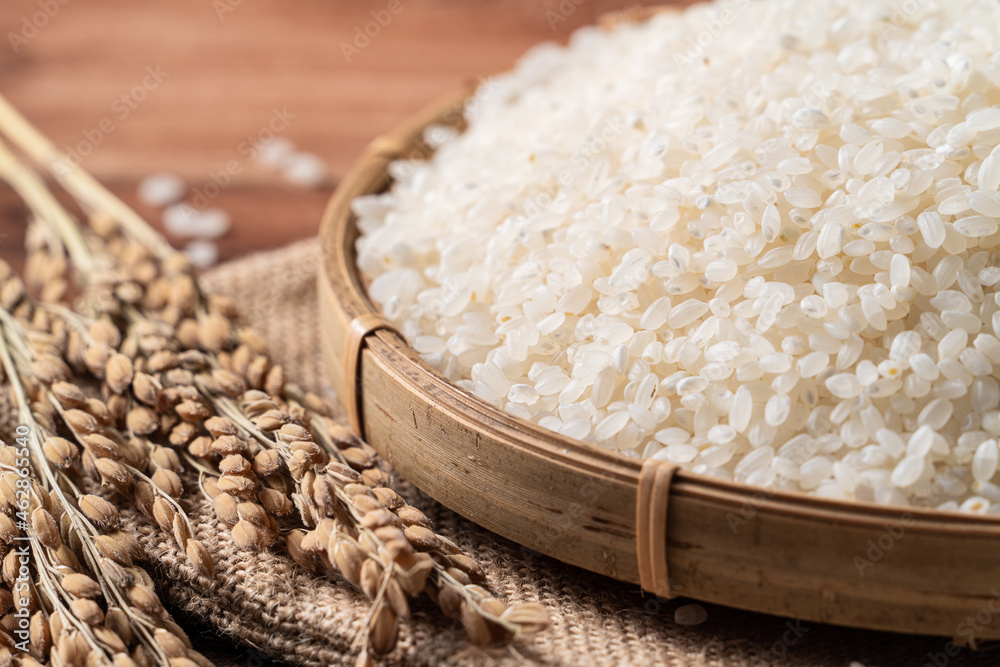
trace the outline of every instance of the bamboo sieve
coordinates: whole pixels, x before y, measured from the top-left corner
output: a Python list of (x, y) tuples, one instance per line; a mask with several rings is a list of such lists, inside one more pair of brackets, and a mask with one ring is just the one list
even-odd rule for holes
[(462, 127), (462, 109), (475, 89), (467, 87), (433, 105), (387, 136), (375, 140), (341, 184), (327, 208), (322, 226), (323, 256), (319, 285), (324, 357), (334, 385), (359, 432), (405, 477), (434, 499), (476, 523), (539, 553), (633, 584), (661, 597), (683, 596), (759, 612), (847, 626), (950, 637), (963, 644), (1000, 638), (1000, 622), (991, 623), (1000, 601), (1000, 518), (827, 500), (783, 492), (775, 492), (699, 476), (667, 465), (634, 460), (563, 437), (506, 413), (454, 386), (426, 365), (380, 315), (369, 300), (355, 262), (356, 222), (349, 205), (356, 196), (380, 192), (389, 186), (388, 164), (398, 158), (421, 159), (432, 153), (422, 140), (423, 129), (433, 123)]

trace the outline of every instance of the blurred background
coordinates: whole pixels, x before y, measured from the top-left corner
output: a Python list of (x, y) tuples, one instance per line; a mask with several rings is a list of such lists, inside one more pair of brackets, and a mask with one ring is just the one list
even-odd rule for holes
[[(218, 251), (219, 262), (258, 249), (272, 248), (316, 234), (324, 205), (338, 181), (370, 140), (457, 86), (504, 69), (534, 43), (565, 39), (575, 28), (593, 22), (603, 13), (638, 4), (633, 0), (261, 0), (172, 0), (168, 2), (135, 2), (131, 0), (4, 0), (0, 5), (0, 91), (59, 146), (157, 226), (163, 227), (164, 209), (146, 206), (136, 193), (142, 178), (161, 171), (182, 178), (186, 201), (197, 209), (220, 209), (233, 221), (227, 233), (207, 243)], [(25, 209), (9, 189), (0, 186), (0, 254), (20, 268)], [(274, 148), (297, 153), (296, 173), (289, 175), (276, 166), (282, 155), (257, 155), (252, 144), (276, 136)], [(169, 238), (180, 248), (188, 244), (182, 219)]]

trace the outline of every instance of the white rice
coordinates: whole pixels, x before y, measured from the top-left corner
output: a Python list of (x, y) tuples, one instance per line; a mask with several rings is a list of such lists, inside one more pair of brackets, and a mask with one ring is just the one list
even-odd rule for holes
[(997, 439), (1000, 434), (1000, 262), (995, 251), (1000, 245), (1000, 3), (990, 0), (739, 1), (696, 6), (637, 25), (579, 30), (567, 46), (539, 45), (511, 71), (486, 84), (466, 109), (470, 127), (460, 135), (444, 127), (428, 130), (438, 153), (426, 163), (395, 163), (390, 193), (357, 199), (359, 268), (372, 279), (370, 295), (434, 369), (491, 404), (562, 434), (630, 456), (668, 460), (705, 475), (830, 497), (976, 512), (1000, 512)]

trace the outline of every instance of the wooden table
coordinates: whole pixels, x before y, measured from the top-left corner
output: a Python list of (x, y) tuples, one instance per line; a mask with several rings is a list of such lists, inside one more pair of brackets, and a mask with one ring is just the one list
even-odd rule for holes
[[(161, 213), (138, 205), (134, 192), (141, 177), (160, 170), (182, 175), (192, 193), (202, 192), (229, 162), (236, 160), (240, 171), (208, 204), (230, 212), (235, 226), (220, 242), (223, 259), (278, 246), (315, 234), (329, 194), (368, 142), (439, 96), (466, 82), (504, 69), (530, 46), (544, 40), (564, 40), (573, 28), (593, 22), (603, 12), (638, 3), (609, 0), (292, 0), (172, 0), (152, 3), (129, 0), (3, 0), (0, 6), (0, 91), (59, 146), (85, 155), (81, 164), (159, 227)], [(330, 186), (315, 190), (296, 188), (245, 158), (244, 146), (268, 126), (276, 112), (291, 116), (280, 135), (325, 159), (333, 177)], [(10, 190), (0, 184), (0, 256), (18, 268), (23, 264), (24, 207)], [(251, 657), (187, 623), (199, 647), (220, 664), (245, 665)], [(375, 36), (365, 40), (357, 35), (367, 27)]]
[[(150, 173), (164, 171), (182, 175), (193, 195), (212, 191), (213, 177), (235, 160), (240, 172), (208, 203), (232, 214), (234, 230), (220, 242), (223, 260), (258, 249), (276, 247), (316, 233), (323, 207), (338, 178), (349, 168), (367, 142), (439, 96), (466, 82), (505, 68), (530, 46), (543, 40), (564, 40), (573, 28), (592, 22), (601, 13), (628, 4), (611, 0), (389, 0), (323, 0), (173, 0), (153, 3), (116, 0), (6, 0), (0, 4), (0, 90), (61, 147), (83, 154), (82, 165), (134, 206), (137, 181)], [(265, 131), (277, 113), (290, 116), (280, 135), (325, 159), (334, 179), (330, 186), (312, 191), (295, 187), (246, 158), (246, 144)], [(10, 191), (0, 187), (0, 255), (19, 266), (24, 225), (23, 208)], [(153, 223), (160, 225), (160, 211), (136, 206)]]

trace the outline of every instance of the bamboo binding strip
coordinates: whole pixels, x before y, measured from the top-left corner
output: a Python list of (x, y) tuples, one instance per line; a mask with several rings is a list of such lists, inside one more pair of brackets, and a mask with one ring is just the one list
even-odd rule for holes
[(674, 598), (670, 577), (667, 552), (670, 488), (678, 467), (665, 462), (649, 459), (642, 465), (637, 488), (636, 513), (636, 552), (641, 588), (664, 598)]
[(344, 372), (343, 387), (345, 388), (342, 396), (345, 410), (348, 415), (351, 426), (357, 434), (363, 438), (365, 434), (362, 415), (361, 416), (359, 394), (362, 388), (358, 376), (361, 355), (368, 335), (379, 330), (387, 330), (396, 332), (395, 328), (381, 315), (374, 313), (365, 313), (352, 320), (347, 330), (344, 348), (343, 364)]

